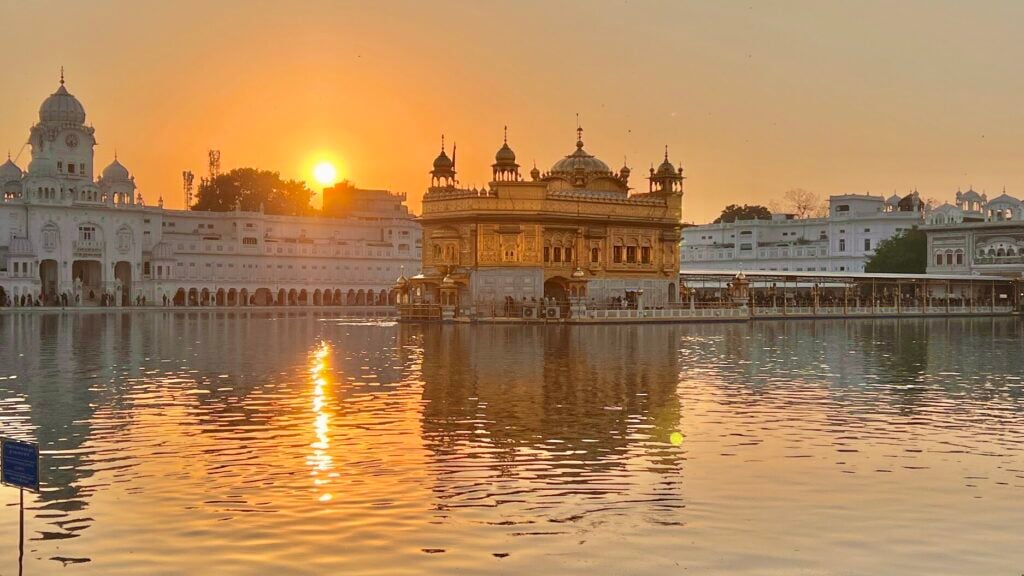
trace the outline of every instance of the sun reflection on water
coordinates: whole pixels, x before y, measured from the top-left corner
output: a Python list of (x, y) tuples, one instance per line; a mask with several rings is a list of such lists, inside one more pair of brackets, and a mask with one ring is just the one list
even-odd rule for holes
[(331, 479), (337, 477), (337, 473), (333, 471), (334, 464), (329, 452), (330, 443), (329, 434), (330, 413), (326, 401), (326, 393), (329, 382), (327, 376), (328, 359), (331, 348), (327, 342), (321, 342), (312, 353), (310, 373), (313, 386), (312, 398), (313, 428), (315, 439), (310, 445), (312, 452), (307, 460), (317, 497), (320, 502), (328, 502), (333, 498), (329, 490)]

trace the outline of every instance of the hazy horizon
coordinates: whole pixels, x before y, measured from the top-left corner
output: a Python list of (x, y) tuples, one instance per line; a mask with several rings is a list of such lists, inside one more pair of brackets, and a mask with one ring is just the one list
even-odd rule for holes
[[(66, 67), (67, 88), (86, 106), (87, 121), (97, 128), (96, 171), (117, 157), (131, 170), (147, 202), (182, 207), (181, 170), (204, 174), (207, 149), (221, 149), (224, 170), (250, 165), (311, 182), (311, 165), (326, 158), (358, 186), (406, 192), (417, 213), (441, 132), (458, 145), (459, 180), (466, 186), (486, 184), (505, 124), (525, 176), (535, 162), (542, 171), (573, 149), (577, 112), (581, 118), (587, 150), (617, 169), (627, 157), (635, 189), (646, 189), (647, 168), (661, 159), (666, 143), (673, 161), (685, 167), (684, 221), (707, 222), (729, 203), (769, 203), (791, 188), (803, 188), (824, 196), (848, 193), (905, 194), (916, 187), (923, 197), (951, 202), (957, 188), (1024, 196), (1024, 170), (1017, 151), (1024, 131), (1024, 111), (1018, 102), (1024, 76), (1015, 58), (1022, 48), (1015, 24), (1024, 20), (1024, 4), (994, 1), (970, 5), (947, 2), (859, 3), (520, 2), (503, 6), (456, 2), (355, 4), (249, 2), (138, 4), (101, 1), (87, 4), (3, 2), (8, 88), (0, 93), (0, 146), (18, 156), (43, 100), (57, 88), (60, 66)], [(27, 167), (27, 147), (17, 163)]]

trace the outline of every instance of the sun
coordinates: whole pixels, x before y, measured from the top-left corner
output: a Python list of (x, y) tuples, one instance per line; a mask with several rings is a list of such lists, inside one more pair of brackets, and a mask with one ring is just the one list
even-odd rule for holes
[(326, 161), (322, 161), (314, 166), (313, 171), (313, 176), (318, 183), (324, 186), (328, 186), (334, 184), (337, 179), (337, 171), (333, 164)]

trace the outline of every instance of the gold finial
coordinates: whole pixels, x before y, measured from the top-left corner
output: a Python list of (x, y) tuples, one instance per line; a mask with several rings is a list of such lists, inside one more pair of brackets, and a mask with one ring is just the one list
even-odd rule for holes
[(445, 138), (443, 132), (441, 135), (441, 152), (444, 153), (445, 149)]
[(665, 161), (668, 161), (668, 146), (666, 143), (665, 148), (665, 157), (664, 155)]
[(65, 84), (64, 75), (64, 68), (65, 67), (61, 66), (60, 71), (60, 84), (63, 86)]
[(582, 134), (583, 130), (580, 124), (579, 113), (576, 113), (577, 127), (576, 131), (577, 133), (577, 146), (582, 148)]

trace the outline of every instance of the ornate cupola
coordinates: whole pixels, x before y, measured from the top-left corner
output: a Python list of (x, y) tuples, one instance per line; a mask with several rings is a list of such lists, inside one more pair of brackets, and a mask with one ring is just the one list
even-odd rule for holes
[(628, 184), (628, 179), (631, 174), (631, 170), (628, 166), (627, 160), (624, 157), (624, 162), (623, 166), (619, 169), (619, 177), (622, 182)]
[(675, 168), (670, 161), (668, 155), (668, 147), (666, 144), (664, 160), (657, 169), (651, 167), (649, 179), (650, 183), (649, 191), (652, 193), (679, 194), (683, 193), (682, 187), (684, 178), (682, 166)]
[(441, 187), (453, 187), (455, 184), (455, 178), (456, 174), (455, 167), (455, 150), (454, 145), (452, 158), (448, 157), (445, 151), (444, 135), (442, 133), (441, 138), (441, 150), (439, 154), (435, 159), (433, 163), (433, 168), (430, 173), (432, 177), (431, 186), (436, 188)]
[(105, 168), (97, 184), (104, 193), (108, 202), (117, 205), (132, 205), (135, 201), (134, 194), (136, 190), (136, 185), (127, 168), (120, 163), (115, 152), (115, 157), (112, 163)]
[(495, 162), (492, 166), (492, 179), (495, 181), (520, 181), (519, 166), (516, 162), (516, 157), (514, 151), (508, 146), (507, 137), (507, 126), (505, 126), (503, 144), (496, 153), (495, 158)]

